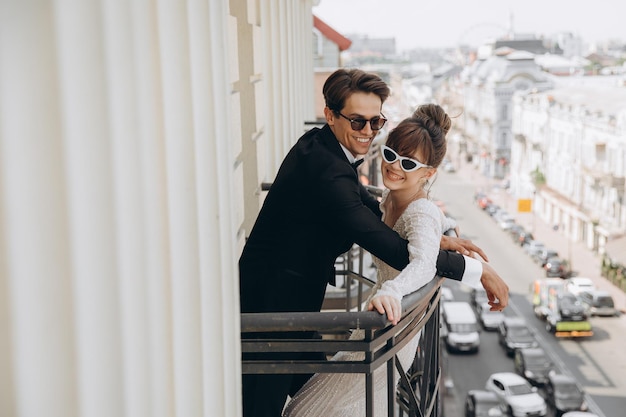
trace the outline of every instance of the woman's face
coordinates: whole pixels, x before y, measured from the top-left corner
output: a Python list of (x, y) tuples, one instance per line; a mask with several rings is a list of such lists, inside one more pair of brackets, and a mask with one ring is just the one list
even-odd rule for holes
[(395, 161), (389, 162), (382, 157), (381, 169), (384, 186), (391, 190), (407, 190), (415, 192), (422, 188), (426, 180), (434, 173), (435, 169), (430, 167), (421, 167), (411, 172), (407, 172), (402, 168), (400, 157), (411, 158), (421, 164), (425, 159), (418, 149), (411, 155), (399, 155), (391, 146), (390, 148), (395, 154)]

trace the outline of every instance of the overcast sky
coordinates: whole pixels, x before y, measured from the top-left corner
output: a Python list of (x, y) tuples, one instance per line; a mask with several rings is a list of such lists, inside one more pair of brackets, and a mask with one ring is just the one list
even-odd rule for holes
[(357, 33), (377, 37), (395, 37), (398, 51), (418, 47), (457, 46), (463, 38), (470, 44), (475, 44), (485, 38), (508, 32), (512, 15), (513, 28), (516, 33), (535, 34), (548, 36), (556, 32), (566, 31), (582, 37), (584, 42), (595, 42), (611, 39), (621, 39), (626, 41), (626, 0), (435, 0), (319, 0), (319, 5), (313, 8), (313, 13), (343, 35)]

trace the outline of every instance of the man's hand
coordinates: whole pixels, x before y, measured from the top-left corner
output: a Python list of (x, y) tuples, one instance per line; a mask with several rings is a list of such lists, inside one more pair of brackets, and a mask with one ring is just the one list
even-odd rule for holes
[(509, 290), (508, 286), (491, 266), (487, 263), (483, 263), (483, 272), (481, 276), (481, 283), (486, 291), (488, 297), (488, 301), (491, 306), (490, 311), (501, 311), (508, 305), (509, 295)]
[(441, 250), (446, 250), (455, 251), (463, 255), (474, 257), (474, 254), (478, 254), (482, 259), (488, 262), (488, 258), (481, 248), (476, 245), (469, 239), (464, 239), (457, 237), (443, 235), (441, 239), (440, 246)]
[(401, 301), (391, 296), (385, 295), (380, 295), (382, 296), (375, 297), (371, 300), (367, 308), (368, 311), (373, 311), (374, 309), (381, 314), (386, 314), (389, 321), (394, 325), (396, 325), (400, 319), (402, 314)]

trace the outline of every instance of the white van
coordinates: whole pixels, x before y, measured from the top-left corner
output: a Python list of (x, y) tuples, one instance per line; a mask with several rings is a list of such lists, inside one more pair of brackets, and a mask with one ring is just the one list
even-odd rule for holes
[(449, 301), (441, 303), (442, 317), (442, 324), (441, 335), (444, 339), (446, 346), (449, 351), (469, 351), (478, 352), (480, 340), (479, 337), (479, 328), (476, 316), (471, 306), (468, 302), (458, 301)]

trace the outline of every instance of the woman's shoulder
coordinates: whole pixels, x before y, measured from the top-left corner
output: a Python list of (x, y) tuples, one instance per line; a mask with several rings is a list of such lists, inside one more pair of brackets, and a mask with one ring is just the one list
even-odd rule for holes
[(429, 198), (423, 197), (424, 198), (419, 198), (413, 201), (409, 206), (417, 209), (424, 210), (436, 210), (440, 211), (439, 207), (431, 200)]
[(439, 218), (443, 218), (443, 213), (439, 207), (431, 200), (427, 198), (420, 198), (410, 203), (404, 213), (411, 214), (427, 214)]

